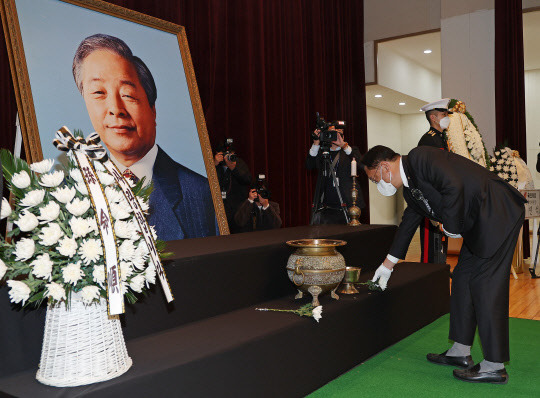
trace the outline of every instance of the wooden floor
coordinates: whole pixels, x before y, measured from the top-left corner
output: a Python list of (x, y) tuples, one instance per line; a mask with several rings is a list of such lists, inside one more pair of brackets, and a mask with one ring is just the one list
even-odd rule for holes
[[(540, 320), (540, 278), (532, 279), (529, 272), (517, 273), (518, 279), (516, 280), (511, 274), (510, 279), (510, 298), (509, 313), (510, 317), (538, 320)], [(420, 255), (420, 241), (418, 232), (411, 242), (405, 261), (419, 261)], [(457, 262), (457, 255), (449, 255), (447, 260), (453, 270)]]

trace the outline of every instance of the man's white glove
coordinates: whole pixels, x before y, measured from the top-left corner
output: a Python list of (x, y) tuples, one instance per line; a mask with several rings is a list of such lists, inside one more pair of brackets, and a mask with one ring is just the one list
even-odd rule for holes
[(454, 234), (449, 232), (445, 230), (444, 226), (441, 223), (441, 227), (445, 235), (451, 238), (461, 238), (463, 237), (459, 234)]
[(376, 271), (372, 280), (372, 282), (376, 282), (376, 284), (378, 279), (378, 283), (382, 290), (385, 290), (387, 286), (387, 283), (393, 271), (381, 264)]

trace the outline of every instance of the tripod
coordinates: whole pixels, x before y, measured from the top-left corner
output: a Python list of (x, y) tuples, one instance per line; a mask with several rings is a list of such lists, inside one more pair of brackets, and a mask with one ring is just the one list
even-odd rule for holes
[[(347, 223), (349, 223), (349, 218), (347, 210), (347, 206), (344, 202), (339, 187), (339, 181), (336, 176), (335, 170), (332, 163), (330, 155), (329, 148), (321, 148), (322, 154), (322, 172), (319, 172), (316, 185), (314, 199), (312, 205), (312, 212), (310, 225), (316, 224), (316, 215), (326, 208), (323, 204), (325, 183), (327, 177), (331, 176), (334, 188), (335, 188), (340, 202), (340, 210), (343, 214)], [(335, 155), (339, 157), (339, 153)]]

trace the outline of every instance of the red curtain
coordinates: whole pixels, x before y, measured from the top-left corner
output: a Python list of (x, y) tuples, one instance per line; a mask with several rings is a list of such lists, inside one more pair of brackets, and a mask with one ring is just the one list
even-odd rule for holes
[(495, 89), (496, 111), (496, 139), (498, 146), (506, 141), (509, 147), (519, 151), (521, 157), (526, 161), (527, 159), (525, 107), (524, 61), (523, 36), (522, 0), (495, 0)]
[[(328, 120), (347, 120), (346, 139), (350, 144), (359, 146), (362, 153), (366, 151), (366, 123), (363, 45), (363, 0), (164, 0), (153, 2), (142, 0), (110, 0), (115, 4), (185, 26), (211, 142), (215, 145), (226, 137), (234, 138), (238, 153), (248, 164), (253, 174), (266, 174), (274, 200), (280, 204), (284, 226), (304, 225), (308, 223), (316, 173), (308, 173), (303, 165), (311, 143), (310, 136), (317, 110)], [(12, 135), (16, 108), (4, 41), (2, 37), (0, 68), (2, 90), (0, 111), (2, 127), (1, 147), (12, 148)], [(367, 181), (363, 175), (361, 183), (367, 204)], [(369, 221), (367, 208), (362, 217), (363, 222)]]

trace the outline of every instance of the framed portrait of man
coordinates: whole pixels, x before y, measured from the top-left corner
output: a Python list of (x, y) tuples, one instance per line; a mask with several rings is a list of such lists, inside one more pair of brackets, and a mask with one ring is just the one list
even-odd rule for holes
[(109, 153), (110, 157), (125, 177), (136, 181), (144, 178), (154, 184), (150, 199), (149, 224), (155, 226), (158, 237), (163, 240), (172, 240), (228, 234), (227, 223), (184, 27), (97, 0), (3, 0), (0, 4), (15, 90), (26, 157), (29, 162), (61, 158), (62, 154), (52, 144), (56, 132), (63, 124), (71, 130), (80, 129), (86, 137), (96, 130)]

